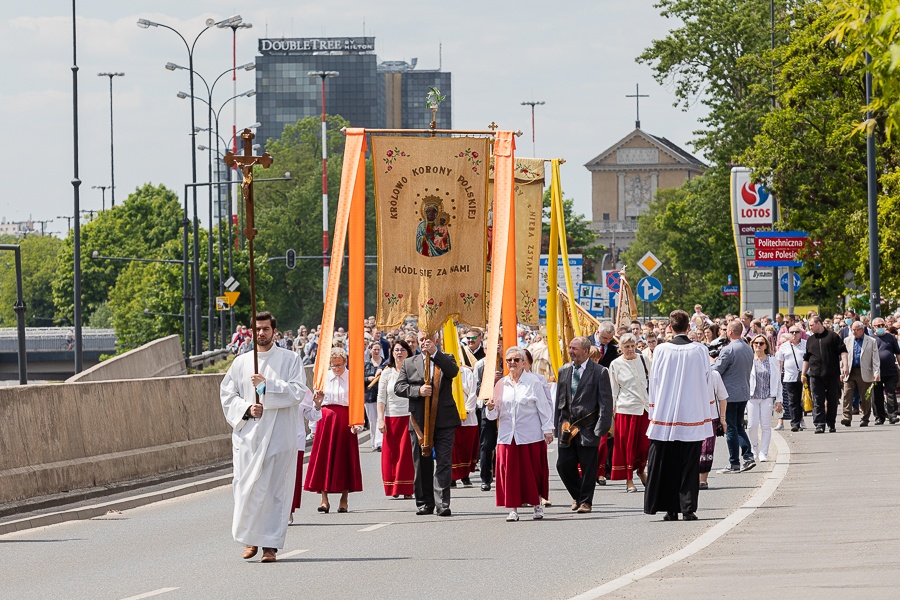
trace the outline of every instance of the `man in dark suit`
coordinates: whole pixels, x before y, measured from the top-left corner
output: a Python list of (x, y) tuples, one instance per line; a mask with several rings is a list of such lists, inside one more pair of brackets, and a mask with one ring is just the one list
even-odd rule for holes
[(613, 360), (619, 357), (618, 345), (615, 339), (615, 329), (614, 324), (608, 321), (600, 322), (598, 329), (590, 339), (591, 344), (599, 348), (601, 352), (601, 357), (599, 364), (608, 369)]
[[(591, 512), (598, 462), (598, 448), (601, 438), (611, 427), (613, 415), (613, 399), (609, 373), (606, 367), (589, 360), (590, 340), (585, 337), (576, 337), (569, 343), (568, 350), (571, 361), (559, 369), (556, 399), (556, 433), (559, 440), (557, 468), (560, 477), (573, 499), (572, 510), (582, 513)], [(563, 428), (565, 421), (579, 430), (566, 444)]]
[[(452, 393), (452, 379), (458, 375), (459, 369), (453, 356), (438, 351), (437, 341), (439, 333), (429, 336), (420, 335), (422, 353), (404, 360), (395, 385), (395, 392), (398, 396), (408, 398), (411, 418), (410, 435), (412, 441), (415, 472), (414, 484), (418, 516), (430, 514), (436, 510), (439, 516), (451, 516), (450, 505), (450, 493), (452, 458), (452, 449), (456, 429), (462, 423)], [(434, 457), (421, 455), (421, 447), (412, 422), (413, 418), (422, 432), (426, 429), (425, 396), (430, 396), (438, 402), (433, 438)], [(425, 355), (430, 356), (431, 364), (441, 371), (440, 390), (433, 390), (431, 385), (425, 383)], [(429, 380), (433, 382), (433, 372)]]

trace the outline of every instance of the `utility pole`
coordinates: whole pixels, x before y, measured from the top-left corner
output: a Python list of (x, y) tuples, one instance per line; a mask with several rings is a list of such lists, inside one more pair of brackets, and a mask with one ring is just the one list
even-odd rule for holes
[(55, 218), (62, 219), (66, 219), (67, 223), (67, 231), (71, 230), (72, 226), (72, 220), (75, 218), (71, 216), (58, 216)]
[(41, 226), (41, 236), (43, 237), (45, 234), (45, 226), (48, 224), (53, 222), (53, 220), (35, 220), (34, 223), (39, 223)]

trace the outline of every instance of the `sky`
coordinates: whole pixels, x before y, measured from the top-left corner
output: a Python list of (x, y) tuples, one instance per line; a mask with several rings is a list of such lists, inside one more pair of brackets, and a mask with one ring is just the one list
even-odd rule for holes
[[(77, 44), (81, 209), (100, 210), (102, 191), (91, 187), (110, 185), (110, 130), (109, 78), (96, 75), (102, 72), (125, 72), (113, 80), (116, 203), (145, 183), (164, 184), (181, 196), (184, 184), (191, 181), (190, 104), (176, 95), (188, 89), (188, 71), (166, 71), (168, 61), (187, 66), (187, 49), (175, 33), (161, 28), (141, 29), (135, 24), (140, 17), (168, 25), (192, 41), (210, 18), (220, 20), (238, 13), (254, 27), (237, 31), (237, 64), (254, 61), (259, 37), (374, 36), (379, 60), (418, 60), (418, 69), (442, 68), (452, 73), (453, 125), (460, 129), (483, 129), (493, 121), (506, 129), (522, 130), (516, 155), (566, 158), (560, 173), (565, 196), (574, 198), (576, 211), (590, 217), (590, 175), (583, 165), (634, 129), (635, 100), (624, 97), (640, 85), (642, 130), (665, 137), (691, 151), (689, 143), (703, 113), (699, 103), (686, 112), (674, 106), (673, 84), (658, 86), (649, 66), (634, 62), (637, 55), (679, 23), (660, 17), (651, 0), (570, 0), (558, 3), (464, 0), (446, 3), (401, 0), (308, 2), (293, 0), (262, 0), (232, 7), (220, 0), (158, 1), (82, 0), (77, 2)], [(0, 66), (0, 103), (4, 116), (4, 139), (15, 160), (5, 163), (6, 200), (0, 203), (0, 218), (10, 221), (48, 219), (47, 232), (66, 232), (68, 224), (61, 216), (73, 214), (72, 3), (59, 0), (7, 3), (0, 27), (0, 52), (7, 57)], [(231, 29), (209, 28), (196, 43), (194, 69), (209, 80), (231, 67)], [(237, 99), (237, 128), (256, 122), (254, 97)], [(238, 72), (237, 93), (255, 88), (254, 72)], [(229, 81), (215, 89), (214, 105), (219, 106), (233, 94)], [(522, 101), (546, 101), (535, 109), (535, 153), (531, 141), (531, 110)], [(206, 181), (207, 152), (198, 151), (198, 181)], [(205, 121), (201, 103), (197, 103), (198, 126)], [(112, 192), (106, 191), (107, 208)]]

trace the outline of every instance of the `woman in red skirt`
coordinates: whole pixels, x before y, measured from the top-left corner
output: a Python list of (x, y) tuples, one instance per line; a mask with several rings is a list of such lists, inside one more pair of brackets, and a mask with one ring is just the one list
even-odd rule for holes
[(394, 389), (400, 366), (411, 354), (410, 346), (404, 340), (396, 339), (391, 346), (391, 350), (387, 365), (382, 371), (378, 385), (377, 408), (377, 429), (383, 433), (381, 463), (385, 495), (397, 498), (401, 495), (406, 499), (411, 499), (414, 492), (414, 468), (412, 458), (412, 445), (409, 429), (409, 414), (408, 399), (395, 394)]
[(462, 378), (467, 418), (461, 422), (461, 426), (456, 429), (452, 451), (451, 487), (455, 487), (457, 481), (461, 480), (463, 488), (468, 488), (472, 487), (470, 476), (476, 469), (480, 451), (480, 444), (479, 425), (476, 412), (478, 385), (473, 369), (462, 364), (460, 368), (460, 377)]
[(524, 505), (533, 505), (533, 520), (544, 518), (540, 498), (547, 498), (549, 487), (549, 470), (547, 456), (547, 446), (553, 439), (552, 413), (547, 403), (541, 380), (532, 373), (524, 371), (525, 355), (521, 348), (514, 346), (507, 349), (506, 358), (509, 374), (496, 383), (493, 396), (485, 406), (484, 418), (498, 421), (498, 432), (496, 470), (496, 504), (511, 509), (506, 521), (519, 521), (518, 508)]
[(635, 471), (644, 485), (646, 480), (644, 472), (649, 448), (649, 439), (646, 434), (649, 424), (649, 397), (648, 393), (650, 361), (643, 356), (636, 353), (636, 338), (630, 332), (619, 337), (619, 349), (622, 355), (613, 361), (610, 366), (610, 379), (615, 407), (615, 432), (611, 480), (626, 480), (626, 492), (637, 492), (633, 480), (633, 474)]
[(338, 513), (348, 512), (348, 493), (362, 491), (362, 484), (357, 435), (359, 428), (349, 426), (348, 404), (349, 394), (349, 380), (346, 366), (347, 354), (342, 348), (333, 348), (330, 357), (330, 371), (326, 377), (325, 390), (315, 390), (315, 400), (322, 398), (322, 417), (317, 423), (304, 489), (313, 492), (321, 493), (321, 503), (317, 510), (327, 514), (330, 509), (328, 493), (341, 493)]

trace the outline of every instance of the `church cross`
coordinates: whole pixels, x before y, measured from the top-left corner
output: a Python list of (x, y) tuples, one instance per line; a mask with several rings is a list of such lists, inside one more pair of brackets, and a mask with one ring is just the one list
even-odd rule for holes
[(640, 129), (639, 102), (641, 97), (646, 98), (650, 95), (641, 95), (639, 92), (639, 84), (636, 84), (636, 93), (633, 95), (626, 95), (626, 98), (635, 98), (636, 104), (636, 119), (635, 123), (636, 129)]

